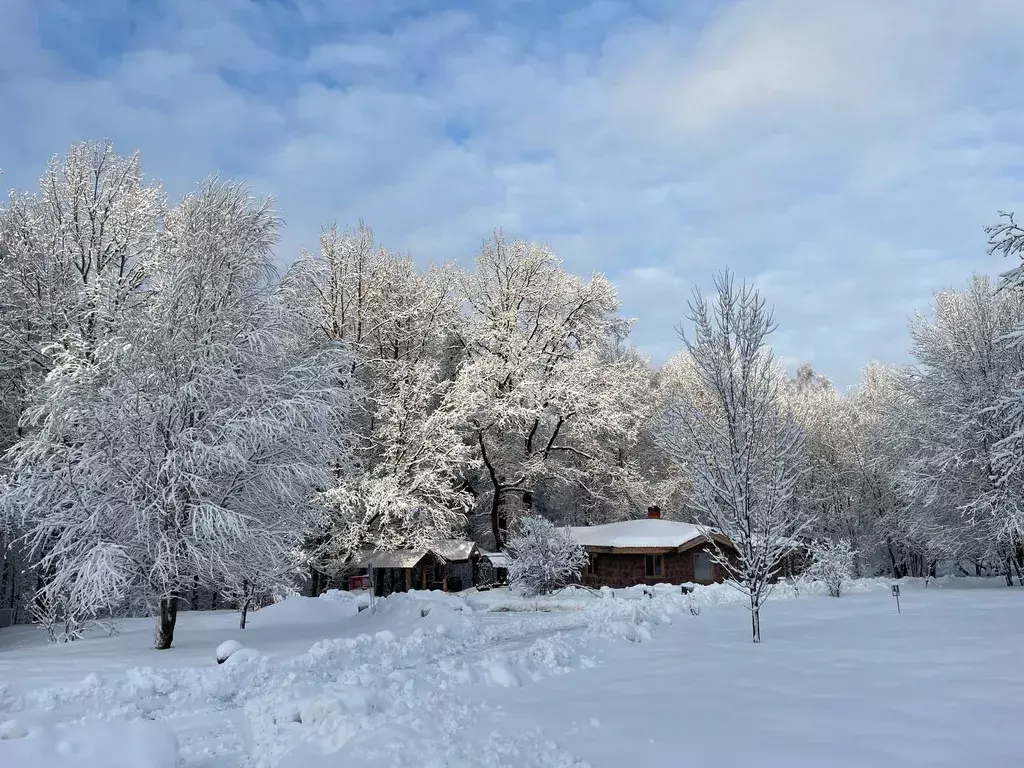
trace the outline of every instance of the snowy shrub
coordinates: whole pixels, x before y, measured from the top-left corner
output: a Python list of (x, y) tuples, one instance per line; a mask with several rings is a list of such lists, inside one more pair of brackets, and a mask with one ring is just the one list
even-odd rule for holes
[(509, 570), (509, 582), (514, 589), (522, 591), (526, 596), (547, 594), (578, 581), (581, 570), (586, 566), (588, 557), (583, 547), (573, 540), (567, 528), (558, 528), (542, 517), (533, 516), (522, 519), (517, 531), (509, 539), (507, 549), (512, 558)]
[(239, 651), (244, 647), (237, 641), (231, 639), (220, 644), (216, 650), (216, 659), (218, 664), (222, 664), (229, 658)]
[(848, 539), (841, 539), (834, 541), (817, 541), (811, 547), (811, 562), (803, 577), (807, 581), (820, 581), (825, 584), (831, 596), (839, 597), (852, 580), (856, 553)]

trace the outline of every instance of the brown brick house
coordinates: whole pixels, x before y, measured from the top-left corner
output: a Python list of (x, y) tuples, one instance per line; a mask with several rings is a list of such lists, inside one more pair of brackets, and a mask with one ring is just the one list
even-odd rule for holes
[(570, 528), (572, 537), (584, 547), (591, 559), (582, 579), (585, 585), (621, 588), (638, 585), (698, 583), (704, 584), (725, 581), (726, 575), (721, 566), (715, 563), (711, 553), (716, 545), (727, 553), (734, 551), (731, 542), (725, 537), (693, 524), (662, 519), (658, 507), (651, 507), (647, 518), (593, 526)]

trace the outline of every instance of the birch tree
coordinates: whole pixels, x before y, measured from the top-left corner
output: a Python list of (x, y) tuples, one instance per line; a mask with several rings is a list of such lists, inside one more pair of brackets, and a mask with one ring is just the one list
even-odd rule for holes
[(733, 584), (749, 598), (753, 642), (760, 642), (760, 611), (782, 569), (782, 563), (811, 521), (810, 513), (792, 503), (803, 433), (786, 409), (782, 395), (783, 375), (776, 365), (767, 339), (777, 326), (758, 291), (747, 285), (737, 286), (730, 272), (715, 277), (717, 295), (713, 305), (696, 289), (688, 317), (694, 324), (693, 336), (679, 333), (692, 359), (699, 386), (696, 391), (709, 394), (711, 402), (704, 405), (694, 396), (683, 396), (667, 410), (661, 434), (665, 445), (690, 472), (692, 487), (691, 504), (700, 518), (734, 543), (736, 555), (716, 543), (713, 557), (731, 577)]
[(145, 264), (144, 303), (119, 334), (93, 345), (83, 328), (49, 351), (54, 365), (24, 421), (27, 434), (11, 451), (12, 479), (3, 501), (18, 513), (27, 531), (26, 541), (53, 576), (44, 586), (44, 598), (61, 609), (68, 637), (79, 635), (83, 621), (110, 613), (140, 596), (158, 616), (156, 648), (170, 648), (180, 601), (194, 586), (217, 588), (256, 568), (272, 573), (286, 563), (316, 518), (311, 496), (328, 481), (327, 466), (337, 455), (350, 404), (349, 355), (331, 344), (302, 354), (273, 295), (273, 248), (278, 224), (268, 202), (251, 198), (243, 186), (213, 180), (185, 199), (167, 218), (158, 246)]

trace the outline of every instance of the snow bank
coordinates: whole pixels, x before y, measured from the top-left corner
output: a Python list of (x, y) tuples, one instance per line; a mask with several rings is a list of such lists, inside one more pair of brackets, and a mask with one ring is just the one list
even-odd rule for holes
[(87, 722), (46, 727), (21, 728), (7, 723), (0, 731), (0, 766), (15, 768), (178, 768), (178, 746), (174, 734), (162, 724), (147, 720), (125, 721)]
[[(419, 629), (403, 639), (385, 631), (372, 636), (324, 641), (310, 651), (320, 657), (324, 668), (339, 668), (347, 660), (367, 659), (366, 663), (351, 666), (346, 674), (330, 683), (305, 681), (246, 705), (248, 751), (256, 768), (299, 766), (367, 765), (366, 750), (382, 750), (381, 765), (432, 764), (427, 757), (435, 754), (447, 760), (455, 729), (447, 738), (437, 729), (442, 722), (428, 713), (444, 713), (445, 727), (466, 729), (473, 717), (461, 701), (457, 690), (466, 685), (513, 688), (544, 677), (594, 665), (593, 659), (583, 655), (575, 639), (559, 634), (530, 641), (521, 648), (467, 653), (464, 645), (457, 656), (451, 654), (452, 640), (443, 623), (432, 630)], [(484, 630), (482, 646), (494, 645), (494, 635)], [(313, 761), (313, 755), (330, 755), (330, 759)], [(434, 664), (422, 663), (434, 656)], [(461, 759), (471, 759), (469, 751)]]
[(317, 597), (291, 596), (277, 603), (265, 607), (252, 613), (249, 620), (253, 626), (259, 626), (327, 623), (346, 620), (358, 614), (361, 601), (354, 597), (346, 599), (343, 595), (349, 594), (338, 590), (331, 590)]

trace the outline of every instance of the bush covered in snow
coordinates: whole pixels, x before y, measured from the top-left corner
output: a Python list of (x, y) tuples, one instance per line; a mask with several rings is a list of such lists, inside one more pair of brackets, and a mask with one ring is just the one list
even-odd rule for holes
[(512, 558), (509, 570), (509, 581), (511, 586), (529, 596), (547, 594), (577, 581), (581, 570), (586, 566), (588, 557), (583, 547), (573, 540), (567, 528), (558, 528), (542, 517), (534, 516), (523, 519), (514, 535), (508, 541), (507, 549)]
[(825, 584), (831, 596), (839, 597), (853, 580), (854, 560), (857, 553), (847, 538), (833, 541), (816, 541), (811, 547), (811, 563), (802, 578), (807, 581), (819, 581)]
[(237, 641), (233, 640), (229, 640), (221, 643), (216, 650), (216, 659), (218, 664), (222, 664), (230, 657), (244, 647)]

